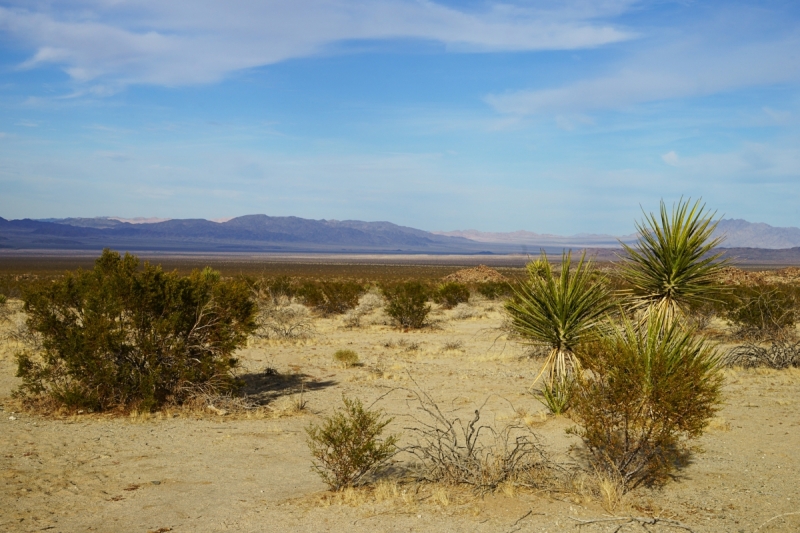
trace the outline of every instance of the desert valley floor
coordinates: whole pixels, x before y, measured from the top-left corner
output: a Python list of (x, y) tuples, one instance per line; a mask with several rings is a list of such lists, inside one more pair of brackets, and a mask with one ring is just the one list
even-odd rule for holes
[[(484, 496), (462, 488), (378, 480), (368, 488), (332, 494), (312, 470), (304, 428), (340, 405), (342, 395), (373, 402), (395, 418), (389, 429), (398, 432), (410, 423), (409, 389), (427, 391), (444, 410), (468, 415), (488, 398), (483, 417), (497, 426), (513, 419), (531, 426), (554, 461), (567, 465), (582, 465), (580, 439), (565, 432), (573, 424), (568, 417), (545, 416), (545, 409), (528, 390), (541, 364), (524, 346), (507, 339), (501, 329), (503, 314), (499, 302), (474, 300), (469, 306), (432, 312), (433, 327), (407, 333), (386, 324), (378, 310), (357, 328), (344, 328), (343, 317), (317, 318), (311, 338), (294, 341), (254, 341), (240, 353), (251, 393), (274, 397), (266, 412), (252, 417), (215, 410), (179, 410), (146, 416), (113, 417), (84, 414), (48, 418), (21, 412), (10, 396), (17, 384), (11, 344), (0, 350), (0, 530), (12, 532), (163, 532), (274, 531), (419, 532), (613, 531), (620, 522), (606, 521), (581, 526), (581, 521), (616, 517), (659, 517), (680, 522), (697, 532), (755, 532), (800, 531), (800, 370), (725, 370), (725, 405), (695, 448), (691, 461), (662, 489), (640, 489), (628, 494), (611, 515), (586, 478), (577, 477), (559, 490), (529, 490), (509, 486)], [(363, 365), (344, 369), (331, 355), (341, 348), (356, 350)], [(659, 523), (650, 531), (680, 531)], [(644, 530), (637, 524), (628, 524), (624, 531)], [(302, 393), (305, 409), (296, 411)]]

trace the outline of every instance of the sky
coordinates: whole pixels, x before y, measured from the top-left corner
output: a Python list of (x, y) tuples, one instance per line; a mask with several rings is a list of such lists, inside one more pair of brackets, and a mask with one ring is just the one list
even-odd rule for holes
[(427, 230), (532, 231), (542, 233), (631, 233), (643, 213), (684, 198), (701, 198), (716, 215), (782, 226), (800, 226), (800, 3), (793, 1), (758, 2), (589, 0), (504, 1), (360, 0), (0, 0), (0, 216), (6, 219), (103, 216), (219, 219), (257, 213), (318, 219), (383, 220)]

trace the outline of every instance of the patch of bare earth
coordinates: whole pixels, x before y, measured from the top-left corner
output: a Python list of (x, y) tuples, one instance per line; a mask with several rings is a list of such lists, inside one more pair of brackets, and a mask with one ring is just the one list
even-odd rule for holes
[[(465, 488), (398, 483), (389, 477), (366, 488), (331, 495), (311, 469), (304, 428), (340, 404), (342, 394), (361, 398), (366, 405), (389, 392), (378, 404), (396, 417), (390, 430), (402, 431), (414, 406), (403, 387), (413, 387), (409, 375), (447, 411), (467, 416), (489, 396), (496, 395), (483, 410), (485, 420), (495, 423), (516, 419), (531, 425), (556, 461), (579, 463), (580, 440), (565, 431), (573, 424), (568, 418), (544, 416), (544, 408), (526, 390), (538, 371), (539, 362), (527, 358), (525, 348), (505, 339), (499, 329), (502, 319), (499, 303), (477, 302), (470, 316), (435, 309), (436, 327), (406, 334), (382, 323), (379, 311), (360, 328), (346, 328), (342, 317), (316, 320), (315, 336), (309, 340), (256, 342), (239, 353), (250, 376), (269, 375), (261, 371), (270, 365), (287, 378), (282, 381), (250, 379), (256, 393), (291, 406), (302, 388), (307, 409), (289, 417), (202, 416), (181, 412), (122, 418), (82, 415), (56, 419), (18, 413), (8, 396), (17, 383), (10, 345), (0, 350), (0, 397), (4, 405), (0, 417), (0, 531), (198, 532), (327, 531), (366, 532), (432, 531), (443, 532), (578, 531), (576, 519), (610, 518), (599, 494), (593, 493), (588, 480), (576, 479), (565, 490), (540, 492), (509, 486), (482, 497)], [(613, 513), (619, 516), (658, 517), (681, 522), (697, 532), (800, 531), (800, 415), (800, 371), (726, 370), (726, 404), (698, 444), (692, 460), (664, 489), (643, 489), (626, 496)], [(332, 357), (336, 349), (356, 350), (363, 365), (346, 369)], [(618, 523), (604, 522), (584, 527), (582, 531), (612, 531)], [(657, 524), (650, 531), (677, 531)], [(632, 523), (626, 531), (642, 530)]]

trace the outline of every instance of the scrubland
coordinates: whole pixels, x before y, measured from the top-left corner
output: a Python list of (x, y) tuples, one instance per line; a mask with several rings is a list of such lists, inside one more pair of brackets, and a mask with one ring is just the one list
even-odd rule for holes
[[(0, 472), (0, 529), (7, 531), (459, 531), (615, 531), (621, 524), (627, 532), (649, 527), (651, 531), (800, 531), (800, 413), (800, 369), (725, 368), (722, 405), (686, 461), (663, 486), (641, 487), (624, 494), (611, 482), (591, 470), (581, 439), (568, 430), (576, 425), (569, 415), (553, 416), (529, 389), (541, 367), (543, 353), (509, 336), (502, 302), (474, 296), (452, 307), (434, 303), (425, 328), (399, 329), (378, 305), (364, 305), (355, 321), (352, 313), (323, 315), (296, 309), (305, 325), (294, 334), (253, 336), (235, 355), (242, 362), (237, 372), (245, 383), (244, 398), (209, 397), (191, 404), (142, 413), (100, 414), (71, 410), (40, 414), (25, 408), (10, 394), (19, 384), (13, 354), (18, 347), (11, 338), (0, 348)], [(478, 408), (483, 422), (498, 428), (511, 424), (531, 430), (551, 469), (536, 481), (506, 481), (487, 491), (470, 486), (423, 482), (407, 475), (414, 458), (401, 452), (392, 458), (389, 467), (359, 486), (332, 493), (312, 470), (305, 429), (341, 405), (343, 395), (384, 410), (393, 419), (386, 432), (399, 435), (401, 449), (414, 443), (411, 428), (422, 415), (415, 394), (427, 394), (447, 416), (470, 420)], [(716, 317), (705, 330), (725, 351), (733, 347), (723, 322)], [(12, 330), (25, 318), (18, 312), (3, 327)]]

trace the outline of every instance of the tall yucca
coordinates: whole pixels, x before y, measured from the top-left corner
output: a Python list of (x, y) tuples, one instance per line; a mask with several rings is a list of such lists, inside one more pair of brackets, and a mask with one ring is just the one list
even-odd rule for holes
[(604, 314), (613, 306), (603, 278), (595, 273), (592, 262), (585, 259), (585, 252), (575, 267), (571, 268), (571, 253), (562, 254), (560, 274), (555, 274), (544, 252), (534, 268), (529, 268), (529, 278), (516, 292), (515, 297), (506, 302), (506, 310), (510, 318), (512, 329), (524, 338), (533, 342), (547, 344), (552, 348), (535, 382), (549, 369), (549, 382), (551, 387), (555, 378), (562, 382), (579, 365), (573, 351), (579, 343), (596, 330), (602, 321)]
[(711, 299), (716, 287), (716, 277), (727, 261), (718, 261), (723, 253), (711, 253), (723, 241), (723, 237), (711, 238), (718, 222), (711, 221), (717, 212), (709, 214), (699, 200), (690, 205), (690, 201), (681, 199), (669, 213), (663, 199), (660, 204), (660, 217), (652, 213), (646, 214), (642, 221), (635, 224), (640, 236), (636, 245), (632, 247), (622, 243), (627, 255), (622, 267), (622, 275), (632, 286), (631, 308), (646, 315), (657, 312), (670, 321), (679, 316), (683, 316), (690, 305)]

